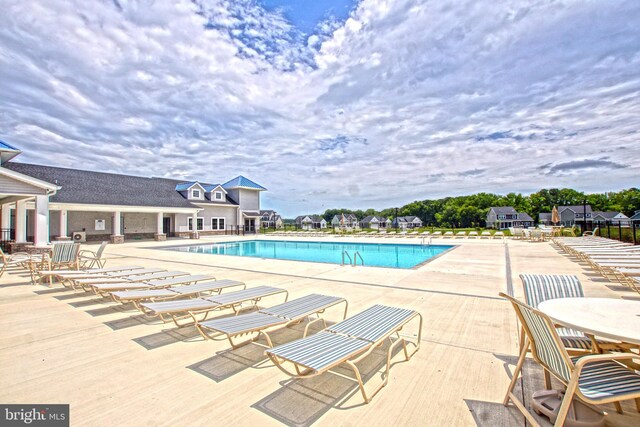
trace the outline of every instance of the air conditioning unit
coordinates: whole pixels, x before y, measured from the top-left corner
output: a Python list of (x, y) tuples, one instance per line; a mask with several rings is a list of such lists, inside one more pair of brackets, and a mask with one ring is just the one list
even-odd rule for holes
[(72, 240), (75, 242), (86, 242), (86, 232), (79, 231), (77, 232), (73, 232), (72, 235)]

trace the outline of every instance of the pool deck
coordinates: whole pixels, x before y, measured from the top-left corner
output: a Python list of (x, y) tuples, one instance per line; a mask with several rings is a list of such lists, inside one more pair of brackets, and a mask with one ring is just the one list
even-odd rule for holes
[[(195, 243), (187, 240), (130, 243), (107, 246), (108, 265), (138, 264), (244, 281), (248, 286), (271, 285), (288, 289), (291, 299), (313, 292), (346, 297), (351, 315), (377, 303), (415, 309), (424, 316), (421, 348), (408, 363), (396, 357), (389, 383), (369, 404), (363, 404), (355, 383), (331, 374), (305, 380), (292, 380), (264, 360), (263, 348), (251, 344), (231, 352), (227, 341), (204, 341), (192, 327), (176, 329), (174, 325), (152, 322), (125, 307), (89, 294), (61, 288), (31, 285), (25, 272), (8, 272), (0, 280), (0, 403), (70, 403), (72, 425), (254, 425), (329, 426), (342, 425), (525, 426), (524, 418), (513, 406), (506, 408), (501, 403), (517, 358), (517, 323), (512, 309), (497, 293), (512, 288), (518, 298), (523, 296), (519, 273), (578, 274), (587, 296), (640, 299), (638, 295), (604, 281), (548, 244), (517, 241), (439, 239), (433, 243), (456, 244), (460, 247), (416, 269), (387, 269), (152, 250), (161, 246)], [(606, 405), (609, 426), (640, 425), (640, 418), (632, 403), (624, 402), (625, 415), (616, 415), (612, 405)], [(542, 371), (533, 363), (526, 363), (524, 386), (526, 393), (542, 388)], [(378, 381), (383, 355), (380, 350), (361, 364), (372, 386)], [(300, 337), (302, 328), (298, 326), (274, 335), (276, 344)], [(413, 243), (419, 239), (360, 239), (367, 243)], [(278, 296), (263, 300), (263, 305), (278, 304), (283, 298)], [(221, 237), (202, 239), (197, 243), (238, 239)], [(339, 320), (339, 309), (327, 312), (327, 319)], [(403, 334), (415, 335), (415, 329), (408, 328)], [(355, 238), (338, 238), (342, 242), (359, 240)]]

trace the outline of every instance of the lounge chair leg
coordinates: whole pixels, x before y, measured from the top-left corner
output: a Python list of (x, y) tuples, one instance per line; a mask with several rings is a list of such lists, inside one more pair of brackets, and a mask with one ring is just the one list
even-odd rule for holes
[[(370, 400), (366, 393), (362, 379), (359, 371), (355, 364), (350, 361), (346, 361), (346, 363), (350, 366), (354, 373), (356, 377), (357, 382), (365, 403), (368, 404)], [(383, 387), (386, 383), (387, 382), (383, 382), (383, 383), (374, 393), (374, 394)], [(385, 377), (388, 378), (388, 375)]]
[(640, 414), (640, 398), (636, 398), (635, 401), (637, 413), (638, 411)]
[(512, 378), (510, 383), (505, 397), (503, 401), (503, 406), (508, 406), (509, 402), (511, 399), (511, 395), (519, 376), (526, 357), (526, 355), (529, 345), (528, 337), (525, 337), (518, 361), (515, 369), (512, 375)]
[(619, 401), (614, 401), (616, 402), (613, 402), (617, 412), (620, 414), (623, 414), (623, 411), (621, 405)]
[(545, 389), (547, 390), (551, 390), (551, 377), (549, 371), (543, 368), (544, 376)]
[(557, 416), (554, 426), (563, 426), (569, 411), (575, 391), (577, 387), (578, 383), (579, 373), (577, 375), (573, 375), (567, 386), (564, 397)]

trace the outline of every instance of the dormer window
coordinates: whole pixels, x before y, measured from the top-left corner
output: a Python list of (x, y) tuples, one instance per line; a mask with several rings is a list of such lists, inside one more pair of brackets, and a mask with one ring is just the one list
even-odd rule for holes
[(200, 190), (198, 190), (194, 189), (193, 191), (192, 189), (192, 198), (197, 199), (201, 198), (201, 195)]
[(214, 199), (217, 200), (223, 200), (223, 196), (222, 192), (216, 191), (214, 194)]

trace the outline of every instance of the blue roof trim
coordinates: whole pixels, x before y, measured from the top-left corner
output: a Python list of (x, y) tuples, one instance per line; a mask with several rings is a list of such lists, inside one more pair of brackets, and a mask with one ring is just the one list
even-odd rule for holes
[(1, 140), (0, 141), (0, 149), (12, 150), (16, 151), (20, 151), (20, 150), (12, 146)]
[(225, 188), (238, 188), (238, 187), (254, 189), (259, 190), (267, 190), (267, 189), (252, 181), (242, 176), (239, 176), (221, 185)]
[(189, 188), (197, 183), (197, 181), (192, 181), (194, 182), (179, 183), (181, 184), (176, 185), (176, 191), (185, 191), (189, 189)]
[(203, 185), (203, 189), (204, 188), (206, 192), (210, 192), (214, 190), (217, 187), (221, 185), (219, 184), (211, 184), (207, 185)]

